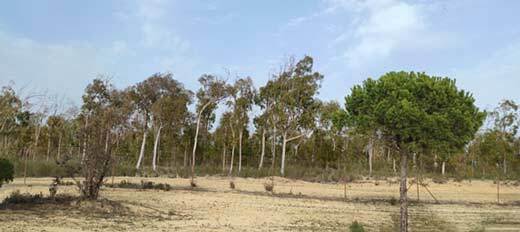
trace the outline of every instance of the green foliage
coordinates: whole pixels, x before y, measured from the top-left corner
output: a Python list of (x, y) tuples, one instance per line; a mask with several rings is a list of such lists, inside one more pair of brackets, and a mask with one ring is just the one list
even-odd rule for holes
[(12, 181), (13, 181), (14, 175), (14, 168), (13, 164), (8, 160), (6, 159), (0, 159), (0, 188), (4, 183), (8, 183)]
[(356, 221), (354, 221), (349, 227), (350, 231), (353, 232), (364, 232), (365, 230), (362, 224), (361, 224)]
[(351, 95), (346, 97), (344, 120), (348, 125), (360, 131), (378, 130), (398, 146), (412, 150), (431, 149), (447, 152), (453, 152), (460, 149), (471, 140), (482, 124), (485, 116), (474, 104), (474, 99), (470, 93), (457, 89), (454, 80), (448, 78), (432, 77), (423, 73), (405, 72), (390, 72), (375, 80), (369, 78), (360, 85), (353, 86)]

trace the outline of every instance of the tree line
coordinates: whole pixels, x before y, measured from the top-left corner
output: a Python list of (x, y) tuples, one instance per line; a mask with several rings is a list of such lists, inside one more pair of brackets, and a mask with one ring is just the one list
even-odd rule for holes
[[(195, 92), (187, 89), (169, 73), (156, 73), (143, 81), (122, 89), (116, 89), (107, 78), (100, 77), (93, 80), (85, 89), (80, 107), (61, 108), (48, 99), (41, 101), (31, 101), (36, 96), (19, 96), (12, 86), (3, 86), (0, 95), (0, 123), (1, 155), (21, 162), (16, 163), (60, 160), (65, 155), (85, 159), (93, 143), (99, 143), (117, 161), (114, 168), (127, 167), (127, 174), (145, 169), (155, 173), (168, 172), (194, 172), (197, 167), (221, 167), (221, 173), (241, 175), (244, 168), (262, 170), (274, 175), (286, 175), (288, 165), (295, 169), (310, 168), (329, 170), (345, 170), (371, 176), (374, 172), (388, 174), (397, 173), (400, 157), (374, 124), (370, 130), (359, 130), (359, 126), (345, 123), (345, 112), (354, 109), (351, 104), (372, 104), (348, 98), (343, 108), (338, 101), (322, 101), (317, 98), (323, 75), (313, 69), (313, 59), (307, 56), (297, 62), (292, 59), (285, 63), (264, 85), (256, 89), (251, 77), (237, 77), (229, 83), (220, 76), (205, 74), (199, 78), (200, 88)], [(486, 124), (464, 144), (456, 149), (443, 149), (428, 155), (417, 152), (411, 154), (413, 165), (418, 166), (426, 173), (451, 173), (451, 175), (486, 177), (494, 176), (498, 164), (504, 176), (513, 175), (519, 171), (518, 106), (513, 100), (503, 100), (496, 109), (487, 113)], [(436, 124), (421, 123), (431, 129), (427, 133), (437, 133), (442, 140), (449, 136), (448, 130), (440, 131)], [(428, 104), (452, 100), (449, 96), (435, 96)], [(395, 125), (400, 122), (395, 114), (393, 118)], [(455, 123), (462, 124), (466, 119), (462, 118)], [(215, 116), (220, 106), (222, 115)], [(369, 117), (366, 111), (361, 117)], [(380, 112), (388, 116), (390, 112)], [(352, 94), (357, 92), (354, 86)]]

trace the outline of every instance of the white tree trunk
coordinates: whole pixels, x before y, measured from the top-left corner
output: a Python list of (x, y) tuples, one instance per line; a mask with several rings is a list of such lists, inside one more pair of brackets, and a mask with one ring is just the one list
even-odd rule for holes
[(222, 171), (225, 172), (226, 166), (226, 154), (227, 150), (226, 145), (225, 143), (223, 147), (222, 162)]
[(233, 170), (234, 162), (234, 157), (235, 149), (236, 145), (233, 143), (232, 147), (231, 158), (230, 162), (229, 175), (231, 176)]
[(153, 157), (152, 160), (152, 166), (154, 173), (157, 169), (157, 153), (160, 139), (160, 135), (162, 128), (162, 126), (161, 125), (158, 129), (154, 143)]
[(49, 133), (47, 147), (46, 161), (50, 160), (49, 159), (50, 154), (51, 140), (50, 134)]
[(276, 157), (276, 127), (273, 127), (273, 131), (272, 146), (272, 160), (271, 169), (274, 169), (275, 165)]
[(62, 134), (60, 133), (58, 141), (58, 147), (57, 156), (57, 160), (59, 160), (61, 156), (61, 146), (62, 138)]
[(242, 129), (239, 133), (239, 154), (238, 169), (238, 173), (240, 173), (242, 168), (242, 142), (243, 132)]
[(137, 164), (136, 165), (136, 169), (140, 169), (144, 156), (146, 141), (147, 133), (146, 128), (143, 134), (143, 138), (140, 150), (140, 152)]
[[(88, 136), (89, 135), (85, 134), (85, 137), (83, 141), (83, 149), (81, 163), (83, 163), (84, 159), (85, 159), (87, 146), (87, 140)], [(88, 117), (87, 115), (85, 122), (85, 133), (87, 132), (88, 124)]]
[(287, 139), (287, 132), (284, 132), (283, 139), (282, 148), (281, 165), (281, 172), (280, 170), (281, 176), (284, 176), (285, 164), (286, 147)]
[(446, 162), (444, 161), (443, 160), (441, 168), (441, 172), (444, 177), (445, 174), (445, 166)]
[(263, 129), (262, 136), (261, 153), (260, 161), (259, 166), (259, 170), (262, 168), (265, 154), (265, 133), (266, 135), (265, 129)]
[(369, 143), (367, 149), (368, 156), (369, 172), (369, 176), (372, 176), (372, 163), (374, 147), (373, 143), (373, 139), (371, 138), (369, 141)]
[(198, 137), (200, 124), (202, 112), (213, 102), (209, 101), (201, 108), (201, 109), (198, 113), (197, 117), (196, 130), (194, 141), (192, 156), (191, 172), (192, 176), (192, 180), (193, 180), (195, 173), (194, 167), (195, 169), (196, 150), (198, 141)]

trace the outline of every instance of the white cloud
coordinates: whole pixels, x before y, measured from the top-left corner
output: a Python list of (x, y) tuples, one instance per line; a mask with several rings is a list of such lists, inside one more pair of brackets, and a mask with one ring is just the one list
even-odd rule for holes
[(379, 60), (389, 57), (392, 53), (401, 49), (417, 50), (432, 49), (436, 47), (443, 42), (440, 36), (432, 33), (428, 27), (427, 17), (429, 8), (425, 5), (416, 4), (414, 5), (403, 1), (393, 0), (369, 0), (365, 1), (345, 0), (332, 0), (327, 2), (328, 6), (324, 12), (332, 13), (344, 10), (352, 15), (352, 25), (333, 39), (329, 47), (337, 47), (343, 44), (348, 44), (339, 57), (345, 59), (350, 67), (356, 68), (364, 65), (369, 61), (373, 62)]
[(453, 71), (449, 77), (456, 78), (458, 83), (464, 88), (475, 94), (478, 105), (487, 109), (493, 109), (502, 99), (512, 99), (520, 103), (520, 92), (517, 90), (520, 85), (520, 39), (497, 50), (474, 65), (458, 70)]
[(98, 50), (88, 44), (45, 44), (27, 38), (14, 36), (0, 31), (0, 69), (0, 85), (4, 85), (13, 80), (17, 86), (28, 86), (32, 88), (38, 88), (34, 91), (48, 91), (54, 94), (62, 94), (75, 100), (79, 100), (84, 88), (88, 82), (98, 74), (103, 73), (102, 56)]
[(171, 30), (171, 26), (166, 23), (168, 21), (166, 17), (167, 9), (171, 9), (173, 7), (170, 1), (156, 0), (150, 1), (138, 1), (136, 16), (139, 23), (142, 35), (142, 42), (146, 47), (167, 50), (168, 52), (185, 53), (190, 47), (189, 41), (185, 40)]

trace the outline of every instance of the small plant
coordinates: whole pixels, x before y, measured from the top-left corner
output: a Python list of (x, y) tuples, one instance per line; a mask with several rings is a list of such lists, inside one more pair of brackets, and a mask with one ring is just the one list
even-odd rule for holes
[(389, 203), (393, 206), (397, 205), (398, 201), (395, 197), (392, 197), (389, 201)]
[(235, 183), (232, 181), (230, 181), (230, 187), (231, 189), (235, 189)]
[(61, 182), (61, 178), (59, 177), (55, 177), (55, 178), (51, 184), (50, 183), (49, 190), (50, 198), (53, 199), (54, 199), (57, 193), (58, 187), (58, 186)]
[(437, 184), (445, 184), (447, 183), (447, 179), (442, 177), (436, 177), (432, 178), (432, 181)]
[(33, 195), (29, 193), (22, 193), (21, 194), (19, 190), (15, 190), (17, 191), (12, 192), (8, 197), (3, 200), (2, 205), (17, 204), (39, 204), (43, 202), (43, 194), (37, 194)]
[(14, 177), (14, 167), (12, 163), (8, 160), (4, 159), (0, 159), (0, 188), (4, 183), (8, 183), (13, 181)]
[(196, 182), (193, 180), (190, 181), (190, 185), (192, 188), (196, 188), (197, 186)]
[(271, 177), (271, 181), (269, 182), (264, 183), (264, 187), (267, 192), (273, 193), (274, 189), (274, 182), (272, 178)]
[(141, 180), (141, 184), (134, 183), (124, 180), (123, 180), (119, 182), (121, 183), (115, 184), (108, 184), (105, 186), (115, 188), (140, 189), (155, 189), (167, 191), (173, 190), (172, 189), (171, 185), (162, 183), (156, 184), (154, 182), (150, 181)]
[(363, 226), (361, 225), (363, 224), (361, 224), (356, 221), (354, 221), (349, 227), (350, 231), (353, 232), (363, 232), (365, 231)]

